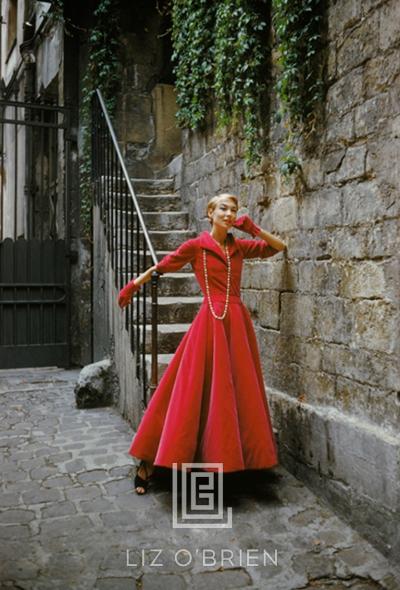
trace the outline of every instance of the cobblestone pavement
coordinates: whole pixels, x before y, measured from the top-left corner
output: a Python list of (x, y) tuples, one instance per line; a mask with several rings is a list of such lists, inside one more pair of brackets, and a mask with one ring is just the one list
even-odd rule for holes
[(248, 481), (236, 477), (226, 478), (224, 493), (228, 488), (229, 505), (233, 507), (233, 527), (222, 529), (178, 529), (172, 527), (170, 486), (168, 478), (162, 477), (154, 483), (153, 492), (140, 497), (133, 492), (133, 462), (126, 452), (132, 437), (132, 430), (113, 408), (79, 410), (75, 408), (73, 390), (78, 372), (49, 369), (0, 371), (0, 392), (2, 415), (0, 430), (1, 468), (2, 477), (0, 503), (1, 510), (0, 587), (27, 590), (135, 590), (228, 589), (243, 588), (281, 590), (301, 589), (370, 590), (400, 588), (400, 575), (381, 555), (326, 507), (302, 484), (280, 467)]

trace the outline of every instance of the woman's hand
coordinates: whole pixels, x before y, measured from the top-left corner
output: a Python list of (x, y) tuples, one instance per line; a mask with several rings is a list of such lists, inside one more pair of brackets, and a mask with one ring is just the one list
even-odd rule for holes
[(250, 234), (255, 237), (261, 232), (261, 228), (255, 224), (247, 214), (240, 216), (233, 224), (233, 227), (240, 230)]
[(118, 300), (118, 305), (123, 308), (130, 304), (134, 293), (140, 290), (140, 285), (136, 285), (134, 280), (132, 280), (123, 287), (119, 293)]

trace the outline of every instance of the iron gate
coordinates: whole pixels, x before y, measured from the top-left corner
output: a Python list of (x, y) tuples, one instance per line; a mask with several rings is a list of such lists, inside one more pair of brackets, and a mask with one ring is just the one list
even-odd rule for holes
[(69, 114), (66, 108), (49, 104), (0, 100), (0, 139), (1, 143), (0, 170), (0, 368), (32, 367), (37, 366), (59, 366), (68, 367), (70, 362), (70, 211), (69, 179), (70, 161)]

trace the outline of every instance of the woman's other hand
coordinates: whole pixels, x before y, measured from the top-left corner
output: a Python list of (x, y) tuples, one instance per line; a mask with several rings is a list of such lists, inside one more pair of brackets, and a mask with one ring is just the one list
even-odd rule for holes
[(236, 219), (232, 226), (255, 237), (261, 232), (261, 228), (255, 224), (247, 214), (246, 214)]
[(136, 285), (134, 280), (132, 280), (123, 287), (119, 293), (118, 300), (118, 305), (123, 308), (130, 304), (132, 300), (134, 293), (140, 290), (140, 285)]

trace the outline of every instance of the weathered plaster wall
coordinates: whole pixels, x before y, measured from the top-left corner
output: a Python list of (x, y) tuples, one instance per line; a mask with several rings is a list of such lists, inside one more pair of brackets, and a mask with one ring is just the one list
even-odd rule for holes
[(271, 112), (270, 152), (252, 179), (244, 180), (243, 147), (239, 138), (218, 134), (211, 123), (206, 133), (185, 133), (180, 188), (194, 229), (209, 228), (205, 215), (206, 201), (217, 192), (231, 191), (239, 195), (243, 207), (259, 224), (284, 239), (289, 250), (265, 261), (247, 262), (243, 278), (243, 296), (255, 319), (267, 389), (279, 433), (281, 461), (331, 501), (387, 554), (394, 557), (399, 550), (400, 413), (399, 304), (400, 285), (399, 260), (400, 230), (399, 168), (400, 140), (400, 6), (396, 1), (363, 2), (356, 0), (329, 2), (328, 34), (327, 94), (323, 129), (311, 149), (304, 153), (303, 181), (285, 183), (277, 171), (278, 155), (282, 148), (282, 132)]

